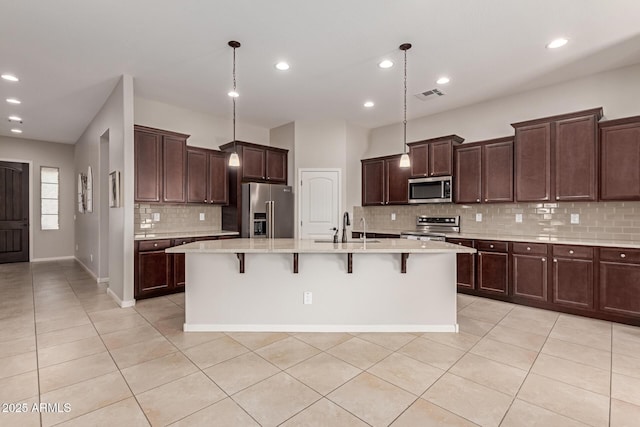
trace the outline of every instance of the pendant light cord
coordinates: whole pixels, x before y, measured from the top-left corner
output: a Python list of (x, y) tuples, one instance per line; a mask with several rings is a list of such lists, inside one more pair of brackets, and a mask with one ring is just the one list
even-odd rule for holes
[(406, 132), (407, 118), (406, 120), (407, 112), (407, 50), (404, 50), (404, 107), (403, 130), (403, 140), (404, 144), (403, 147), (403, 151), (406, 155), (406, 146), (407, 148), (406, 141), (407, 141)]
[[(233, 133), (234, 149), (234, 153), (236, 150), (236, 97), (232, 97), (233, 107)], [(233, 91), (236, 92), (236, 49), (234, 46), (233, 51)]]

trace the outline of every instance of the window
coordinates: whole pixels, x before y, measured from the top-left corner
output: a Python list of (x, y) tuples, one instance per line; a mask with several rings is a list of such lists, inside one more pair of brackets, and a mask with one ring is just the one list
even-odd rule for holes
[(41, 230), (59, 230), (59, 168), (49, 167), (41, 167), (41, 171), (40, 175), (41, 179)]

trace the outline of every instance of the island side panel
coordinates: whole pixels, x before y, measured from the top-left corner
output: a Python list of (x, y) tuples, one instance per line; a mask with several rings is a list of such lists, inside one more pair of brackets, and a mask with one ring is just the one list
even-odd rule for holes
[[(293, 255), (284, 253), (246, 253), (246, 273), (239, 274), (237, 255), (224, 253), (186, 253), (186, 290), (185, 331), (339, 331), (356, 332), (363, 331), (400, 332), (457, 331), (456, 312), (456, 253), (413, 253), (408, 257), (406, 274), (401, 273), (401, 253), (356, 253), (353, 257), (353, 274), (347, 274), (347, 255), (343, 253), (299, 253), (299, 273), (293, 274)], [(303, 294), (306, 290), (312, 292), (313, 304), (303, 305)]]

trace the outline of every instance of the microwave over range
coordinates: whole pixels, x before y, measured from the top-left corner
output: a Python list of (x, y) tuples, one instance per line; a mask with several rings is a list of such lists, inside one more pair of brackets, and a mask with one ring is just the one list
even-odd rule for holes
[(408, 184), (408, 198), (409, 203), (417, 204), (424, 203), (452, 203), (452, 176), (442, 176), (440, 177), (421, 178), (413, 179), (409, 179)]

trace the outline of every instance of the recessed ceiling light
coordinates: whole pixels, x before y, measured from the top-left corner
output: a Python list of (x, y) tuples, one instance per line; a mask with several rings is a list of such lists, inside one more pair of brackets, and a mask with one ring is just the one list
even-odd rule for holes
[(277, 62), (279, 63), (275, 64), (275, 68), (279, 70), (284, 71), (288, 70), (290, 67), (288, 63), (281, 61), (283, 62)]
[(391, 60), (385, 59), (378, 64), (379, 67), (384, 69), (389, 68), (391, 68), (394, 64)]
[(19, 99), (12, 98), (8, 98), (7, 97), (6, 102), (13, 104), (21, 104), (21, 101), (17, 100)]
[(374, 107), (375, 103), (371, 101), (366, 101), (363, 105), (365, 106), (363, 107), (369, 108)]
[(2, 74), (0, 77), (5, 80), (13, 82), (18, 82), (19, 80), (16, 76), (9, 74)]
[(450, 82), (450, 79), (448, 77), (444, 76), (442, 77), (440, 77), (436, 82), (436, 83), (441, 85), (446, 84)]
[(22, 130), (15, 128), (10, 130), (12, 131), (11, 132), (19, 134), (23, 133), (22, 132)]
[(546, 45), (546, 48), (551, 49), (555, 49), (563, 46), (567, 44), (568, 43), (568, 39), (564, 38), (557, 38)]
[(18, 122), (22, 122), (22, 118), (18, 116), (13, 115), (8, 117), (9, 121)]
[(239, 97), (239, 93), (235, 91), (230, 91), (229, 93), (228, 91), (228, 96), (234, 98), (235, 98)]

